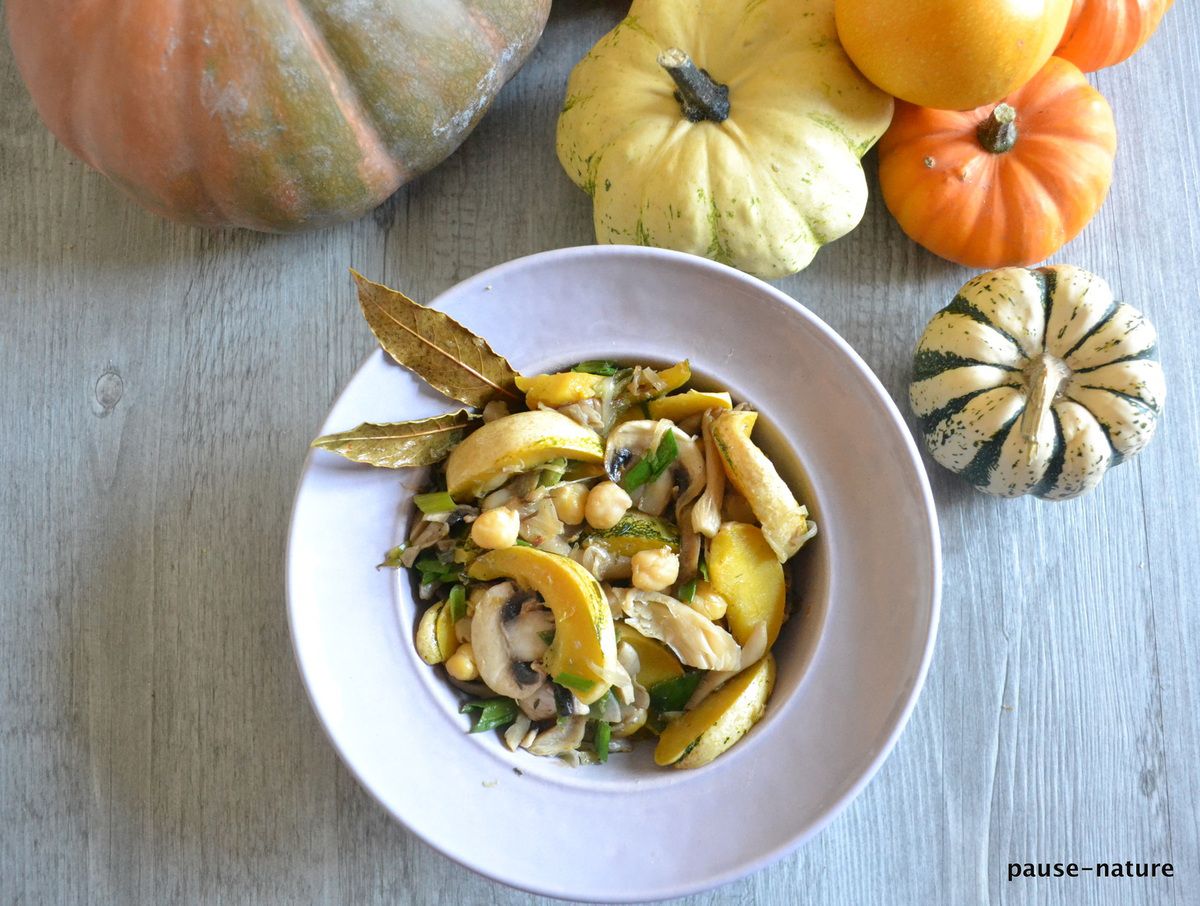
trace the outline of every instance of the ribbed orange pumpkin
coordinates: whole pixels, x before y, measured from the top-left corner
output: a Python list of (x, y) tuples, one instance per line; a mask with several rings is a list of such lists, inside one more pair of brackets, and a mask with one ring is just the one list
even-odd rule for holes
[(1173, 0), (1075, 0), (1062, 41), (1054, 54), (1075, 63), (1082, 71), (1090, 72), (1122, 62), (1139, 49), (1156, 30), (1164, 14), (1173, 5)]
[(989, 269), (1010, 265), (1029, 265), (1043, 260), (1079, 233), (1103, 203), (1110, 185), (1116, 145), (1115, 125), (1109, 105), (1073, 64), (1053, 56), (1032, 80), (1001, 103), (963, 112), (940, 111), (897, 102), (892, 124), (879, 143), (879, 177), (885, 203), (909, 237), (937, 255), (974, 268)]
[(456, 149), (540, 37), (551, 0), (26, 0), (7, 0), (7, 16), (14, 56), (43, 120), (63, 144), (154, 212), (185, 222), (285, 231), (315, 227), (358, 217)]

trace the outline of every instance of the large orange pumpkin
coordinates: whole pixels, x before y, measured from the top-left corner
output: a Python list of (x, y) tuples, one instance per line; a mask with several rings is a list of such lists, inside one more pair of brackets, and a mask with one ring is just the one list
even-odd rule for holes
[(1075, 0), (1061, 43), (1054, 54), (1074, 62), (1083, 71), (1090, 72), (1121, 62), (1138, 50), (1156, 30), (1164, 14), (1173, 5), (1173, 0)]
[(156, 213), (187, 222), (283, 231), (316, 227), (360, 216), (409, 180), (440, 162), (462, 142), (506, 80), (516, 71), (542, 32), (551, 0), (81, 0), (7, 0), (7, 18), (15, 60), (44, 121), (64, 145)]
[(1053, 56), (1032, 80), (1000, 103), (965, 112), (935, 110), (898, 102), (892, 124), (879, 143), (879, 178), (885, 203), (904, 231), (914, 240), (937, 255), (974, 268), (989, 269), (1010, 265), (1029, 265), (1045, 259), (1081, 231), (1103, 203), (1109, 189), (1116, 146), (1115, 126), (1110, 106), (1073, 64)]

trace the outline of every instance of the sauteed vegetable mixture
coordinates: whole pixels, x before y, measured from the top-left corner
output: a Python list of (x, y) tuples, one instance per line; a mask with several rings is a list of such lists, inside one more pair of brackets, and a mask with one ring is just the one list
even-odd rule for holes
[(501, 729), (506, 746), (577, 763), (606, 762), (612, 752), (628, 751), (637, 737), (656, 738), (655, 763), (687, 768), (706, 764), (734, 744), (762, 715), (774, 681), (773, 644), (788, 613), (788, 577), (783, 565), (816, 533), (816, 526), (751, 435), (758, 414), (725, 393), (683, 389), (692, 377), (688, 361), (663, 369), (590, 360), (560, 373), (515, 378), (526, 410), (495, 400), (486, 404), (480, 424), (455, 445), (415, 502), (419, 512), (406, 543), (388, 553), (385, 563), (414, 571), (425, 608), (416, 631), (416, 648), (427, 664), (442, 665), (451, 682), (470, 696), (462, 710), (474, 714), (473, 732)]

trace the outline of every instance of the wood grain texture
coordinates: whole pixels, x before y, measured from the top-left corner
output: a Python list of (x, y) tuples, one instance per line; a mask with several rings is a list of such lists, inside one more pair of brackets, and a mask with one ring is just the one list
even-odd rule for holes
[[(56, 145), (37, 121), (6, 48), (0, 52), (0, 420), (0, 528), (7, 547), (0, 561), (0, 904), (330, 903), (516, 904), (532, 899), (464, 871), (395, 825), (340, 765), (308, 706), (290, 654), (282, 591), (285, 528), (302, 455), (335, 394), (374, 345), (354, 301), (349, 265), (424, 300), (481, 269), (523, 254), (591, 241), (589, 203), (557, 167), (553, 127), (568, 68), (620, 15), (619, 3), (558, 2), (542, 44), (460, 152), (359, 223), (288, 238), (175, 227), (140, 211)], [(1143, 456), (1109, 474), (1098, 492), (1069, 504), (988, 500), (929, 463), (942, 523), (946, 569), (942, 627), (927, 687), (897, 750), (862, 796), (819, 837), (775, 866), (687, 904), (1040, 903), (1191, 904), (1200, 880), (1200, 519), (1200, 431), (1198, 281), (1200, 264), (1200, 8), (1179, 2), (1140, 55), (1093, 78), (1115, 110), (1121, 141), (1112, 196), (1085, 233), (1056, 257), (1098, 272), (1158, 325), (1170, 396), (1159, 436)], [(911, 351), (926, 321), (971, 274), (913, 247), (886, 214), (876, 192), (861, 228), (820, 253), (807, 272), (779, 283), (852, 342), (898, 400), (904, 400)], [(1005, 881), (1008, 861), (1172, 860), (1176, 880)]]

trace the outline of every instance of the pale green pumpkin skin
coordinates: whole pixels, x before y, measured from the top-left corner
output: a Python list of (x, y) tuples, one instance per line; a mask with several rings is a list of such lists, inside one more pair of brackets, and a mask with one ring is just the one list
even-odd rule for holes
[[(1032, 270), (1013, 267), (987, 272), (968, 282), (952, 302), (929, 322), (916, 351), (909, 403), (921, 422), (925, 443), (936, 461), (987, 493), (1008, 497), (1030, 494), (1053, 500), (1071, 499), (1095, 487), (1109, 468), (1140, 452), (1152, 438), (1167, 393), (1153, 326), (1140, 312), (1115, 299), (1103, 279), (1073, 266), (1059, 265)], [(1030, 400), (1030, 368), (1047, 352), (1066, 367), (1065, 378), (1032, 442), (1022, 432), (1023, 417)]]
[(211, 0), (8, 0), (5, 10), (15, 61), (44, 122), (65, 146), (152, 211), (182, 222), (283, 232), (320, 227), (358, 217), (386, 199), (403, 184), (438, 164), (459, 146), (537, 42), (549, 12), (550, 0)]
[[(596, 240), (601, 243), (652, 245), (698, 254), (770, 279), (803, 270), (823, 244), (850, 232), (862, 219), (868, 187), (859, 161), (890, 124), (893, 100), (865, 80), (852, 65), (837, 40), (832, 0), (761, 0), (749, 3), (718, 3), (699, 0), (635, 0), (627, 18), (597, 43), (571, 74), (557, 132), (557, 154), (568, 175), (593, 198)], [(671, 78), (657, 61), (660, 53), (676, 46), (729, 90), (730, 116), (722, 122), (689, 122), (682, 114)]]

